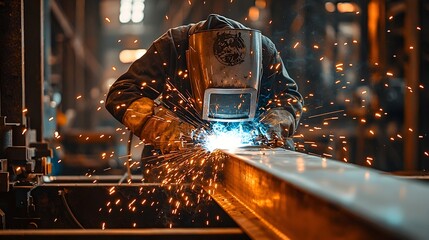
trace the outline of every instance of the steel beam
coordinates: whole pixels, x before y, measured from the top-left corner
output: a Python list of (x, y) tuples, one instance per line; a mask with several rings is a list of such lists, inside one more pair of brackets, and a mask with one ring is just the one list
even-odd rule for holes
[(270, 149), (247, 148), (228, 153), (230, 157), (225, 164), (223, 185), (228, 193), (232, 195), (240, 202), (257, 215), (267, 226), (277, 229), (279, 238), (310, 239), (426, 239), (429, 234), (429, 224), (426, 219), (429, 214), (427, 203), (429, 199), (429, 188), (421, 183), (394, 177), (375, 170), (341, 162), (281, 149)]

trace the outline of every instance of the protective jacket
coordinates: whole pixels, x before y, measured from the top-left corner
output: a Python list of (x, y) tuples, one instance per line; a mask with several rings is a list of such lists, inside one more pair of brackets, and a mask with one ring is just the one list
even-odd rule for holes
[[(108, 111), (120, 122), (124, 123), (124, 115), (127, 109), (133, 102), (144, 97), (154, 100), (158, 99), (162, 101), (163, 105), (175, 113), (182, 120), (197, 126), (204, 123), (193, 107), (194, 100), (188, 74), (186, 58), (186, 51), (188, 47), (188, 38), (192, 33), (208, 29), (231, 28), (245, 29), (246, 27), (238, 22), (216, 14), (211, 14), (206, 20), (196, 23), (177, 27), (169, 30), (155, 41), (141, 58), (135, 61), (125, 73), (119, 77), (109, 90), (105, 104)], [(258, 103), (257, 116), (273, 108), (287, 110), (294, 118), (294, 125), (290, 135), (292, 135), (297, 126), (301, 115), (303, 100), (293, 79), (291, 79), (272, 41), (267, 36), (262, 36), (262, 60), (263, 70)]]

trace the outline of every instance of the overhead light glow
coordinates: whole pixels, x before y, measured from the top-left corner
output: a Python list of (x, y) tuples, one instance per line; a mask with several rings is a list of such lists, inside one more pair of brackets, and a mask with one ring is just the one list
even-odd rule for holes
[(332, 2), (327, 2), (326, 1), (325, 6), (326, 11), (330, 12), (334, 12), (336, 8), (335, 4)]
[(252, 21), (257, 21), (259, 18), (260, 13), (259, 8), (253, 6), (249, 8), (249, 13), (248, 11), (249, 19)]
[(260, 9), (262, 9), (266, 8), (267, 3), (266, 0), (256, 0), (255, 2), (255, 6)]
[(131, 22), (136, 23), (142, 22), (144, 18), (145, 0), (121, 0), (120, 5), (120, 10), (119, 19), (121, 23), (127, 23)]
[(119, 55), (119, 60), (123, 63), (129, 63), (133, 62), (141, 57), (145, 54), (147, 50), (145, 49), (125, 49), (127, 50), (122, 50)]
[(340, 13), (350, 13), (359, 12), (360, 10), (359, 6), (355, 3), (347, 2), (341, 2), (337, 4), (337, 8)]

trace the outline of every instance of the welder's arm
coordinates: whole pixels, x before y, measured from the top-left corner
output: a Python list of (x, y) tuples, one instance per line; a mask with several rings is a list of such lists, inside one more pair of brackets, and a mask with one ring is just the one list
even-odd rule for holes
[(261, 90), (260, 101), (263, 105), (260, 104), (260, 108), (265, 110), (259, 120), (268, 127), (267, 138), (271, 139), (275, 137), (285, 139), (291, 137), (297, 128), (301, 115), (303, 107), (303, 99), (294, 80), (290, 77), (278, 52), (271, 40), (265, 38), (263, 42), (263, 62), (264, 68), (262, 85)]
[[(134, 62), (126, 72), (118, 78), (110, 88), (106, 98), (105, 107), (118, 121), (123, 122), (125, 112), (130, 108), (131, 104), (139, 99), (146, 98), (150, 100), (156, 99), (160, 94), (164, 88), (166, 76), (163, 66), (163, 61), (160, 56), (160, 55), (153, 44), (147, 51), (146, 54)], [(142, 110), (139, 107), (138, 110)]]

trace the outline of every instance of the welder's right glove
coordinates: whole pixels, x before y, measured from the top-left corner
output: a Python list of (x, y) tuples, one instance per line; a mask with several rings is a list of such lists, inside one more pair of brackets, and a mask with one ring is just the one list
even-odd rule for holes
[(262, 116), (260, 122), (264, 124), (267, 128), (265, 134), (266, 139), (267, 138), (268, 142), (273, 143), (277, 146), (281, 146), (285, 145), (287, 139), (294, 134), (295, 128), (295, 120), (292, 114), (288, 111), (284, 109), (270, 109)]
[(173, 112), (163, 107), (155, 106), (154, 102), (150, 99), (144, 97), (133, 102), (127, 110), (123, 119), (123, 123), (136, 135), (147, 144), (152, 144), (156, 149), (160, 149), (162, 153), (168, 153), (171, 151), (181, 149), (182, 138), (189, 138), (193, 129), (193, 126), (180, 120)]

